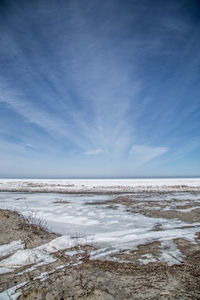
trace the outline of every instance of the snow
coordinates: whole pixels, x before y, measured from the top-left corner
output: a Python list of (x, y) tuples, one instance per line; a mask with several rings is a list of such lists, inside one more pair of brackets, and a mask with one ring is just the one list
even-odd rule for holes
[(174, 191), (172, 190), (200, 190), (200, 178), (178, 178), (176, 179), (100, 179), (77, 180), (73, 179), (69, 180), (48, 180), (14, 179), (0, 179), (0, 191), (43, 192), (85, 192), (131, 192), (149, 190)]
[[(198, 228), (185, 228), (177, 229), (167, 224), (167, 225), (164, 231), (150, 231), (144, 228), (132, 229), (95, 234), (86, 238), (77, 238), (75, 239), (69, 236), (61, 236), (41, 246), (31, 249), (19, 250), (6, 259), (0, 261), (0, 274), (11, 272), (20, 267), (35, 264), (42, 262), (48, 264), (56, 261), (51, 255), (52, 253), (74, 247), (76, 245), (83, 245), (88, 243), (88, 241), (92, 241), (96, 246), (101, 247), (104, 245), (110, 246), (108, 247), (91, 252), (91, 258), (94, 259), (100, 258), (112, 255), (124, 249), (130, 248), (135, 249), (138, 245), (154, 241), (160, 241), (162, 253), (161, 258), (162, 261), (166, 261), (170, 265), (174, 263), (180, 262), (181, 257), (182, 257), (180, 252), (172, 241), (175, 238), (180, 237), (185, 238), (187, 235), (187, 240), (194, 241), (194, 235)], [(74, 255), (81, 252), (76, 251), (64, 252), (68, 255)], [(170, 227), (174, 228), (172, 231)], [(198, 227), (200, 224), (197, 223)]]
[[(76, 240), (68, 236), (63, 236), (55, 239), (41, 246), (31, 249), (17, 250), (14, 254), (7, 258), (1, 261), (0, 262), (0, 274), (2, 274), (14, 271), (16, 269), (21, 267), (39, 263), (42, 262), (46, 264), (49, 264), (56, 261), (57, 260), (50, 255), (51, 254), (60, 250), (63, 250), (75, 246), (77, 242)], [(83, 243), (86, 241), (83, 239), (79, 239), (79, 244)]]
[[(153, 179), (149, 180), (49, 180), (0, 180), (0, 190), (28, 189), (30, 193), (21, 192), (0, 192), (0, 208), (5, 209), (13, 209), (19, 212), (26, 217), (35, 216), (36, 225), (38, 220), (45, 220), (47, 228), (52, 231), (63, 235), (46, 244), (32, 249), (23, 249), (22, 242), (18, 241), (14, 242), (15, 253), (13, 253), (12, 243), (8, 245), (0, 246), (0, 253), (13, 254), (9, 257), (0, 261), (0, 273), (11, 272), (23, 266), (52, 263), (56, 260), (51, 254), (57, 251), (73, 248), (74, 246), (87, 244), (95, 246), (98, 250), (91, 254), (92, 259), (109, 257), (123, 250), (130, 249), (136, 249), (139, 245), (158, 241), (161, 245), (160, 249), (161, 253), (160, 260), (165, 261), (169, 264), (177, 263), (181, 261), (182, 257), (173, 240), (177, 238), (184, 238), (191, 242), (195, 243), (195, 235), (199, 230), (200, 222), (190, 224), (177, 219), (173, 219), (149, 217), (137, 212), (128, 212), (126, 207), (121, 204), (115, 205), (117, 209), (113, 209), (107, 205), (94, 205), (96, 202), (115, 199), (118, 195), (110, 194), (80, 194), (77, 192), (83, 190), (108, 191), (115, 191), (119, 189), (126, 192), (132, 189), (136, 189), (133, 198), (142, 207), (152, 209), (152, 207), (148, 207), (148, 201), (155, 202), (153, 209), (159, 208), (163, 201), (169, 200), (169, 208), (171, 199), (177, 204), (189, 204), (195, 202), (196, 206), (200, 201), (200, 192), (195, 189), (200, 189), (200, 179)], [(150, 190), (161, 191), (168, 191), (173, 188), (172, 192), (166, 194), (154, 193), (150, 193), (146, 190), (150, 185)], [(64, 194), (53, 193), (53, 191), (58, 189), (65, 191), (76, 191), (76, 194)], [(30, 192), (35, 186), (44, 192), (46, 189), (52, 193), (31, 193)], [(180, 191), (176, 186), (187, 186), (187, 192)], [(65, 253), (68, 255), (76, 255), (72, 250)], [(155, 232), (154, 227), (159, 224), (159, 230)], [(141, 193), (139, 189), (143, 189)], [(59, 199), (60, 203), (56, 203)]]
[(24, 244), (22, 240), (17, 240), (19, 241), (12, 241), (11, 243), (3, 245), (0, 245), (0, 257), (6, 256), (11, 254), (15, 252), (20, 249), (23, 249), (24, 248)]
[(79, 250), (80, 251), (74, 250), (72, 251), (66, 251), (65, 254), (69, 256), (73, 256), (84, 252), (85, 251)]
[(37, 268), (46, 264), (45, 262), (39, 262), (41, 263), (33, 264), (35, 265), (21, 272), (18, 272), (17, 275), (19, 276), (25, 274), (23, 273), (28, 273), (33, 271), (37, 269)]
[(40, 249), (36, 248), (32, 249), (19, 250), (9, 257), (1, 261), (0, 262), (0, 274), (11, 272), (12, 272), (16, 269), (24, 266), (34, 264), (43, 261), (47, 263), (50, 263), (56, 260), (48, 254), (48, 253)]
[(179, 264), (183, 261), (182, 260), (183, 255), (182, 254), (175, 244), (172, 240), (166, 240), (162, 242), (161, 249), (162, 251), (161, 255), (160, 260), (163, 261), (167, 262), (169, 266), (172, 266), (174, 264)]
[(140, 259), (139, 260), (141, 263), (146, 265), (147, 264), (152, 262), (156, 262), (157, 261), (153, 256), (153, 255), (148, 253), (141, 256), (143, 257)]
[(10, 289), (3, 291), (5, 292), (0, 293), (0, 299), (3, 300), (17, 300), (18, 298), (22, 293), (21, 292), (17, 292), (15, 291), (21, 287), (25, 286), (27, 283), (28, 282), (24, 282), (22, 283), (21, 283), (15, 286), (10, 288)]
[(200, 209), (200, 206), (196, 206), (194, 207), (188, 208), (178, 209), (174, 209), (177, 211), (186, 213), (184, 212), (190, 212), (196, 209)]
[(100, 249), (93, 251), (91, 251), (91, 259), (95, 260), (96, 259), (101, 259), (109, 256), (110, 259), (110, 255), (111, 255), (115, 254), (119, 252), (120, 251), (116, 249), (102, 248), (104, 249)]

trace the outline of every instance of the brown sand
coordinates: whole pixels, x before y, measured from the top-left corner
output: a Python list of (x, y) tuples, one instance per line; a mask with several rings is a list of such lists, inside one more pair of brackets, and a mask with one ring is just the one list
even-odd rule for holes
[[(93, 246), (86, 246), (82, 247), (83, 253), (81, 257), (82, 264), (76, 264), (80, 255), (70, 256), (66, 255), (65, 251), (59, 251), (53, 255), (57, 258), (57, 261), (51, 264), (39, 267), (35, 270), (18, 275), (20, 271), (27, 270), (30, 266), (21, 268), (14, 272), (1, 275), (0, 280), (0, 291), (3, 291), (22, 282), (28, 282), (22, 289), (22, 294), (19, 299), (39, 300), (87, 299), (93, 300), (96, 299), (102, 300), (123, 299), (200, 299), (200, 234), (197, 234), (197, 244), (194, 245), (183, 239), (176, 239), (175, 242), (185, 257), (181, 264), (169, 267), (166, 263), (156, 262), (152, 262), (145, 265), (140, 263), (140, 258), (144, 257), (145, 254), (150, 253), (155, 257), (159, 254), (159, 242), (139, 246), (138, 250), (127, 253), (123, 252), (114, 256), (130, 262), (122, 263), (110, 261), (90, 260), (90, 251)], [(32, 225), (26, 220), (16, 213), (5, 210), (0, 210), (0, 244), (5, 244), (15, 240), (21, 239), (25, 242), (26, 248), (32, 248), (45, 243), (56, 237), (56, 235), (48, 232), (38, 226)], [(128, 209), (137, 209), (145, 214), (148, 214), (148, 209), (142, 209), (135, 203), (131, 203), (127, 199), (118, 199), (117, 202), (123, 201)], [(191, 217), (191, 212), (186, 214), (184, 218), (190, 222), (192, 217), (196, 217), (196, 211), (193, 211)], [(42, 280), (34, 278), (43, 272), (49, 272), (42, 282)], [(56, 267), (61, 266), (67, 262), (70, 266), (60, 269), (55, 269)], [(177, 216), (183, 220), (182, 213)], [(116, 201), (107, 205), (116, 205)], [(156, 211), (151, 210), (153, 216)], [(168, 213), (165, 217), (172, 217)], [(160, 212), (155, 213), (160, 216)], [(160, 230), (159, 227), (154, 230)]]

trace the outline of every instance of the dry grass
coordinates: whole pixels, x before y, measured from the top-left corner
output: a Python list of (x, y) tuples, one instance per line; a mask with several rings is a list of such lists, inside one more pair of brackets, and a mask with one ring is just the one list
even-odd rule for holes
[(53, 202), (55, 204), (67, 204), (71, 202), (64, 200), (58, 200)]

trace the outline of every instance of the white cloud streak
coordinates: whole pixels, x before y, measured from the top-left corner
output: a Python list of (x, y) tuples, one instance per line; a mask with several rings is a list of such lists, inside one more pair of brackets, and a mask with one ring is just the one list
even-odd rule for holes
[(131, 148), (130, 153), (130, 155), (133, 161), (134, 161), (134, 165), (139, 166), (143, 165), (148, 162), (157, 157), (167, 152), (169, 148), (165, 147), (156, 147), (141, 145), (135, 145)]
[(91, 155), (98, 155), (103, 153), (103, 150), (101, 149), (97, 149), (93, 150), (90, 150), (85, 152), (85, 154), (90, 156)]

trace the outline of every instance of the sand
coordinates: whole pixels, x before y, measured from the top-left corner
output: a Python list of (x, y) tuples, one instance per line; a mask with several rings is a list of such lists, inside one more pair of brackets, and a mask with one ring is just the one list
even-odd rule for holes
[[(91, 258), (91, 254), (95, 249), (92, 245), (78, 246), (67, 250), (70, 255), (65, 251), (58, 251), (52, 255), (58, 260), (51, 263), (39, 266), (31, 269), (31, 266), (24, 266), (12, 272), (0, 275), (0, 293), (22, 283), (24, 285), (16, 291), (19, 292), (18, 299), (38, 299), (51, 300), (56, 299), (60, 300), (65, 299), (109, 299), (200, 299), (200, 233), (196, 233), (196, 243), (192, 243), (182, 238), (173, 240), (184, 257), (181, 263), (170, 266), (164, 262), (159, 262), (152, 259), (158, 257), (160, 253), (159, 242), (155, 242), (144, 245), (140, 245), (137, 250), (129, 251), (123, 251), (112, 256), (119, 261), (110, 261)], [(0, 244), (4, 244), (21, 239), (25, 244), (25, 248), (30, 249), (46, 243), (58, 235), (49, 232), (39, 226), (29, 224), (29, 222), (17, 213), (6, 210), (0, 210)], [(161, 216), (167, 218), (178, 218), (192, 224), (199, 219), (199, 208), (195, 208), (195, 203), (193, 209), (185, 212), (175, 210), (176, 203), (171, 200), (171, 208), (163, 212), (154, 207), (155, 203), (148, 202), (145, 209), (138, 205), (138, 201), (129, 201), (129, 195), (122, 197), (118, 197), (106, 204), (114, 206), (118, 203), (125, 205), (127, 210), (139, 211), (141, 213), (150, 216)], [(97, 205), (105, 205), (105, 201), (94, 204)], [(155, 231), (160, 230), (159, 224), (155, 227)], [(144, 262), (146, 256), (147, 260), (145, 265)]]

